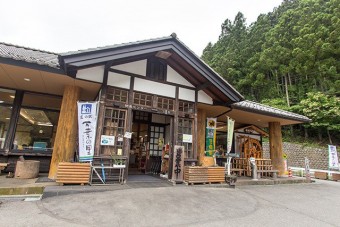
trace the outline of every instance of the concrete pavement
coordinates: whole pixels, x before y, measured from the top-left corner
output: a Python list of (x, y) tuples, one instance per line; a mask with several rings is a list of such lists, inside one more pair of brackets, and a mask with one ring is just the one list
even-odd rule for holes
[(0, 223), (5, 223), (17, 226), (340, 226), (340, 182), (318, 181), (316, 183), (310, 184), (278, 185), (264, 186), (245, 186), (234, 189), (224, 188), (185, 186), (150, 188), (134, 188), (123, 190), (84, 193), (50, 197), (42, 200), (33, 202), (13, 201), (4, 201), (0, 206)]

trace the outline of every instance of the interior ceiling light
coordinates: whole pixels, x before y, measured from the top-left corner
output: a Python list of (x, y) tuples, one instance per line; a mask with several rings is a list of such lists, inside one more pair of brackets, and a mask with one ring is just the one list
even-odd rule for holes
[(0, 100), (0, 103), (4, 103), (4, 101), (2, 100)]
[(29, 82), (30, 81), (32, 80), (28, 78), (24, 78), (24, 80)]
[(7, 117), (8, 118), (4, 118), (7, 120), (11, 119)]
[(9, 97), (14, 99), (16, 97), (13, 95), (9, 95), (11, 96)]
[[(34, 125), (48, 126), (50, 127), (54, 125), (49, 121), (49, 120), (44, 111), (40, 110), (26, 109), (21, 109), (20, 114), (23, 118), (24, 118), (29, 122)], [(38, 119), (39, 121), (36, 120)]]

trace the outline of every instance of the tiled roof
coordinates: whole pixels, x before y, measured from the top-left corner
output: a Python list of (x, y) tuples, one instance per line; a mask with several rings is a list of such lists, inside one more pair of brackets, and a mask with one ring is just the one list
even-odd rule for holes
[(308, 118), (302, 115), (301, 115), (287, 111), (272, 107), (268, 106), (258, 103), (246, 100), (236, 103), (232, 104), (232, 108), (243, 110), (256, 112), (260, 114), (266, 114), (271, 116), (284, 118), (298, 121), (307, 123), (312, 121)]
[(58, 69), (60, 68), (58, 58), (58, 54), (50, 52), (19, 46), (0, 42), (0, 57), (5, 58), (37, 64), (47, 66)]

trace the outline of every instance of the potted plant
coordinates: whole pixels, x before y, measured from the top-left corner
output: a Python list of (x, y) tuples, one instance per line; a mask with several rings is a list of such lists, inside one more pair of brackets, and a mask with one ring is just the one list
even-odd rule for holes
[(113, 159), (113, 167), (116, 168), (124, 168), (126, 167), (125, 162), (125, 160), (123, 159), (115, 158), (117, 159)]

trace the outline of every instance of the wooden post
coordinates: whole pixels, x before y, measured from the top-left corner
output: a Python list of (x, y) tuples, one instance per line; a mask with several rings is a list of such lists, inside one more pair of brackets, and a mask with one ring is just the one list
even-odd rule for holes
[(278, 170), (279, 171), (279, 175), (284, 175), (285, 171), (283, 156), (282, 139), (281, 127), (280, 122), (269, 122), (269, 137), (270, 153), (270, 157), (272, 161), (273, 168)]
[(79, 87), (68, 85), (70, 86), (65, 86), (58, 124), (56, 136), (54, 145), (50, 167), (49, 174), (49, 179), (55, 179), (59, 162), (68, 162), (73, 160), (76, 146), (77, 130), (77, 102), (79, 99), (80, 93), (80, 89)]
[(96, 134), (95, 145), (94, 156), (98, 156), (102, 155), (100, 141), (101, 136), (103, 133), (104, 114), (105, 108), (105, 104), (107, 89), (108, 71), (108, 67), (110, 67), (110, 65), (106, 65), (105, 69), (104, 70), (103, 81), (103, 85), (102, 83), (99, 99), (98, 111), (97, 124)]
[(199, 162), (199, 164), (202, 164), (202, 160), (205, 154), (204, 155), (205, 147), (205, 141), (206, 123), (206, 111), (202, 109), (198, 109), (197, 120), (197, 151)]

